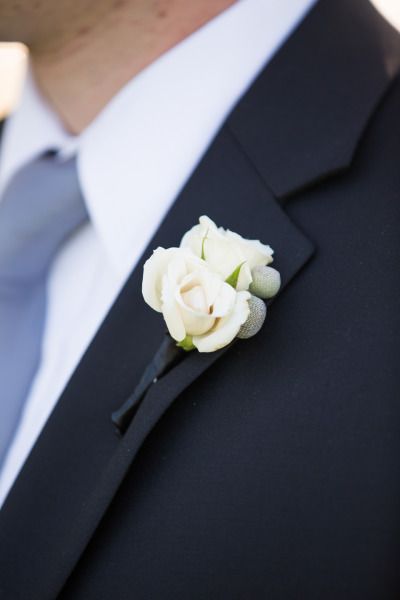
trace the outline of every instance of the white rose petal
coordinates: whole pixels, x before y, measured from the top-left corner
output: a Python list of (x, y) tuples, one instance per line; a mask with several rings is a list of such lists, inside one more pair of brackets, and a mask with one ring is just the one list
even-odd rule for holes
[(203, 268), (200, 268), (183, 278), (181, 285), (176, 289), (175, 298), (180, 310), (184, 322), (187, 335), (201, 335), (208, 331), (214, 326), (216, 319), (214, 312), (214, 302), (218, 302), (220, 291), (224, 286), (231, 287), (226, 284), (216, 275)]
[(233, 341), (240, 329), (247, 319), (249, 315), (249, 310), (248, 301), (251, 295), (245, 291), (236, 292), (235, 303), (232, 311), (218, 321), (217, 325), (209, 332), (203, 335), (193, 337), (193, 344), (199, 351), (207, 353), (215, 351), (224, 347)]
[(165, 249), (160, 247), (154, 251), (152, 256), (147, 260), (144, 266), (142, 285), (142, 292), (144, 299), (149, 306), (158, 312), (161, 312), (161, 298), (162, 282), (163, 276), (166, 272), (169, 263), (179, 250), (176, 248)]
[(160, 247), (155, 250), (150, 258), (145, 262), (142, 283), (142, 292), (144, 299), (149, 306), (158, 312), (162, 312), (162, 303), (161, 301), (163, 277), (168, 270), (169, 279), (176, 281), (183, 276), (196, 265), (200, 265), (207, 269), (207, 265), (197, 257), (190, 251), (179, 248), (173, 248), (165, 249)]
[(181, 312), (175, 300), (175, 289), (170, 283), (166, 275), (163, 280), (162, 307), (162, 313), (169, 332), (172, 338), (179, 342), (183, 340), (186, 336), (186, 332), (184, 323)]
[(185, 292), (181, 292), (181, 298), (183, 301), (184, 305), (193, 310), (199, 312), (205, 312), (207, 309), (207, 301), (205, 291), (199, 284)]
[(215, 299), (213, 303), (213, 316), (217, 318), (223, 317), (230, 313), (233, 309), (235, 304), (236, 297), (236, 293), (234, 289), (228, 284), (222, 283), (220, 287), (219, 294)]
[(242, 265), (240, 270), (236, 290), (248, 290), (252, 280), (251, 271), (255, 266), (268, 264), (272, 262), (273, 249), (257, 240), (248, 240), (235, 233), (217, 226), (208, 216), (202, 216), (199, 220), (199, 224), (195, 226), (183, 236), (180, 247), (188, 249), (200, 258), (203, 254), (205, 261), (213, 271), (220, 274), (225, 281), (238, 266)]
[(250, 269), (260, 265), (264, 266), (271, 263), (273, 260), (272, 256), (273, 252), (272, 248), (268, 245), (263, 244), (258, 240), (246, 240), (236, 233), (229, 230), (227, 230), (226, 234), (229, 239), (231, 239), (233, 243), (237, 244), (240, 248)]

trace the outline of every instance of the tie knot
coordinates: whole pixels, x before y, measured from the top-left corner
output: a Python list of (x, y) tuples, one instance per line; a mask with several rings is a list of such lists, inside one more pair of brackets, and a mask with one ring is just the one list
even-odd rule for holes
[(88, 217), (83, 197), (80, 188), (75, 157), (64, 162), (59, 161), (54, 153), (47, 153), (29, 164), (16, 173), (4, 191), (0, 206), (0, 287), (7, 286), (11, 284), (32, 283), (46, 274), (51, 262), (60, 246)]

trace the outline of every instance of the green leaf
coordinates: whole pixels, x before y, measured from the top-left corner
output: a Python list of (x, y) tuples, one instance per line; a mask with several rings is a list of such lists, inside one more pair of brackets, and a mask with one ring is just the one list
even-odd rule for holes
[(240, 275), (240, 271), (245, 261), (244, 262), (238, 265), (235, 269), (228, 277), (225, 281), (227, 283), (233, 287), (235, 290), (237, 285), (239, 276)]
[(201, 258), (202, 260), (206, 260), (205, 253), (205, 242), (207, 238), (208, 234), (208, 229), (205, 235), (202, 240), (201, 254)]
[(183, 340), (177, 343), (177, 346), (188, 352), (194, 350), (195, 348), (194, 344), (193, 346), (192, 336), (188, 335), (183, 339)]

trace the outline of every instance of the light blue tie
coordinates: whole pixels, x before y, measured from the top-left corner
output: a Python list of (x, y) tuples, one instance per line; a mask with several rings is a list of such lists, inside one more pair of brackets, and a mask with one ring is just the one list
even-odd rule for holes
[(50, 152), (18, 171), (6, 188), (0, 202), (0, 467), (17, 427), (27, 395), (40, 362), (41, 348), (46, 311), (46, 282), (50, 265), (59, 247), (88, 217), (79, 185), (75, 158), (62, 163)]

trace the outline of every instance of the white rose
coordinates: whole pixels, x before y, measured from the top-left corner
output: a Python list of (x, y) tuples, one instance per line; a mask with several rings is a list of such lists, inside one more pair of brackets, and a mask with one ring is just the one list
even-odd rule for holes
[(272, 262), (273, 251), (270, 246), (262, 244), (259, 240), (248, 240), (235, 233), (217, 226), (207, 215), (199, 218), (199, 224), (190, 229), (184, 236), (180, 244), (181, 248), (189, 248), (197, 257), (203, 257), (212, 270), (218, 272), (225, 281), (241, 264), (236, 290), (248, 290), (252, 280), (251, 272), (254, 267), (267, 265)]
[(237, 291), (223, 280), (220, 275), (212, 271), (207, 263), (187, 249), (175, 248), (158, 248), (145, 263), (142, 290), (145, 301), (155, 310), (162, 313), (171, 336), (178, 342), (189, 339), (200, 352), (212, 352), (229, 344), (236, 336), (241, 326), (248, 319), (250, 294), (245, 291)]

